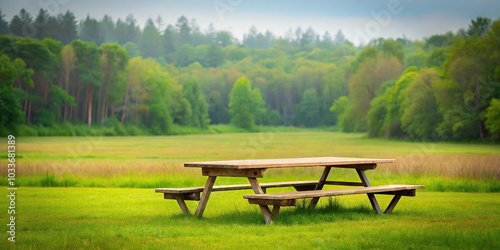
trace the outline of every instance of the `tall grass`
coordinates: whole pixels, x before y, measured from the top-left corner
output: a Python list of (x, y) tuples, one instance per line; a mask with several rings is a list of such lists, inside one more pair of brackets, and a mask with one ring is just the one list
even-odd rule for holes
[[(500, 173), (500, 145), (490, 145), (450, 143), (427, 143), (405, 142), (366, 138), (361, 134), (347, 134), (330, 132), (300, 131), (223, 134), (148, 137), (46, 137), (42, 138), (30, 137), (17, 137), (17, 166), (18, 184), (25, 186), (132, 187), (146, 188), (195, 185), (203, 185), (205, 178), (201, 176), (199, 169), (184, 168), (182, 163), (187, 161), (262, 158), (333, 156), (381, 158), (396, 158), (396, 164), (384, 164), (369, 173), (371, 181), (376, 184), (393, 183), (414, 183), (427, 185), (428, 189), (439, 191), (498, 192)], [(268, 170), (263, 181), (274, 181), (296, 179), (315, 180), (321, 175), (321, 168), (294, 168), (286, 169)], [(350, 171), (339, 170), (332, 174), (332, 178), (357, 179)], [(245, 181), (236, 178), (220, 179), (218, 183), (234, 183)], [(6, 164), (0, 164), (0, 171), (6, 172)], [(1, 178), (0, 185), (6, 185), (6, 180)], [(0, 143), (5, 144), (5, 138)]]

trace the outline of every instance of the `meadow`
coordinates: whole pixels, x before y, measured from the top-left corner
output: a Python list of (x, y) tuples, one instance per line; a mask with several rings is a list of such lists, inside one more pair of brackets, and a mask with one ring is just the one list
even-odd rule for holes
[[(6, 232), (1, 236), (2, 247), (24, 249), (232, 249), (262, 248), (267, 249), (357, 249), (364, 248), (387, 249), (500, 249), (500, 145), (427, 142), (409, 142), (367, 138), (362, 134), (347, 134), (332, 132), (305, 130), (271, 131), (252, 133), (194, 135), (156, 137), (29, 137), (17, 138), (17, 210), (17, 243), (8, 242)], [(365, 196), (360, 195), (321, 200), (318, 209), (308, 210), (301, 206), (284, 209), (273, 225), (265, 225), (257, 206), (249, 205), (241, 196), (249, 191), (222, 192), (212, 194), (203, 219), (182, 215), (175, 201), (162, 199), (161, 194), (154, 193), (154, 188), (203, 185), (205, 180), (198, 169), (185, 169), (182, 165), (185, 161), (259, 158), (308, 157), (331, 156), (384, 158), (396, 158), (396, 164), (386, 164), (366, 173), (373, 185), (397, 183), (426, 185), (426, 189), (418, 192), (416, 197), (404, 197), (391, 215), (377, 215), (373, 213)], [(318, 179), (321, 169), (275, 169), (266, 172), (265, 181), (298, 180)], [(348, 171), (338, 170), (330, 175), (345, 180), (354, 180), (358, 177)], [(0, 202), (2, 222), (7, 222), (8, 199), (3, 194)], [(219, 178), (215, 184), (242, 183), (245, 179), (231, 178)], [(387, 204), (390, 197), (381, 196), (379, 200), (382, 205)], [(1, 172), (8, 172), (2, 158)], [(6, 191), (6, 177), (0, 183)], [(190, 201), (189, 206), (194, 210), (196, 203)], [(0, 143), (7, 145), (4, 138)]]

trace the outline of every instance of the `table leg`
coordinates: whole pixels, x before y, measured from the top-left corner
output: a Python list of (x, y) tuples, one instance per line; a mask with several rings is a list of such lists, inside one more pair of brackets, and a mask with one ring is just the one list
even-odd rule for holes
[(201, 197), (196, 210), (195, 215), (200, 218), (201, 218), (204, 212), (206, 206), (217, 176), (209, 176), (206, 183)]
[[(261, 211), (265, 220), (266, 224), (272, 224), (274, 218), (273, 217), (273, 213), (272, 213), (267, 205), (259, 205)], [(256, 178), (250, 177), (248, 177), (248, 179), (250, 183), (255, 194), (262, 194), (264, 193), (261, 187)]]
[[(324, 170), (320, 179), (317, 186), (316, 186), (315, 190), (322, 190), (322, 189), (324, 186), (326, 179), (327, 179), (331, 169), (332, 168), (327, 166)], [(309, 208), (311, 209), (315, 208), (319, 200), (319, 197), (314, 197), (316, 198), (312, 198), (311, 203), (310, 201)]]
[[(374, 194), (367, 194), (368, 197), (372, 207), (373, 208), (375, 212), (380, 213), (378, 214), (382, 213), (377, 200)], [(371, 185), (366, 176), (364, 170), (358, 169), (356, 169), (356, 170), (361, 181), (365, 187), (370, 187)]]

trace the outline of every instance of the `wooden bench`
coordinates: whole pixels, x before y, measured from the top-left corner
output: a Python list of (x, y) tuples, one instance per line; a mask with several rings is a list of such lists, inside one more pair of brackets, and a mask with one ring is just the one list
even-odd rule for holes
[[(175, 199), (184, 214), (190, 214), (189, 208), (188, 208), (184, 200), (192, 200), (199, 201), (202, 193), (205, 187), (188, 187), (186, 188), (155, 188), (155, 193), (164, 193), (164, 199)], [(318, 181), (293, 181), (289, 182), (261, 183), (262, 190), (269, 188), (294, 187), (298, 191), (313, 190), (317, 187)], [(224, 191), (241, 190), (252, 189), (251, 184), (239, 184), (235, 185), (229, 185), (213, 186), (212, 191)]]
[[(298, 199), (313, 198), (318, 199), (321, 197), (327, 197), (347, 195), (358, 194), (366, 194), (370, 195), (379, 194), (383, 194), (394, 195), (394, 197), (389, 204), (384, 213), (391, 213), (399, 201), (402, 196), (416, 196), (416, 189), (422, 189), (426, 187), (422, 185), (386, 185), (384, 186), (377, 186), (353, 188), (328, 190), (315, 190), (295, 192), (276, 193), (268, 194), (250, 194), (242, 196), (251, 204), (264, 205), (273, 205), (273, 215), (277, 216), (281, 206), (296, 206), (296, 200)], [(371, 204), (377, 213), (381, 213), (380, 209), (377, 204)], [(273, 223), (269, 219), (265, 217), (266, 223)]]

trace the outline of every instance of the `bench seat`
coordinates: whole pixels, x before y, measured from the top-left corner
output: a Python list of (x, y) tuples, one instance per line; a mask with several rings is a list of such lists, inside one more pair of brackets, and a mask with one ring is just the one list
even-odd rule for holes
[[(244, 195), (244, 198), (250, 200), (282, 200), (299, 199), (310, 198), (323, 197), (338, 196), (356, 194), (368, 194), (372, 193), (375, 194), (399, 192), (406, 195), (402, 196), (415, 196), (411, 194), (413, 190), (425, 188), (421, 185), (386, 185), (384, 186), (363, 187), (359, 188), (338, 189), (332, 190), (316, 190), (296, 192), (277, 193), (269, 194), (252, 194)], [(408, 191), (406, 193), (401, 191)]]
[[(358, 194), (367, 194), (369, 197), (374, 209), (377, 213), (380, 213), (380, 209), (376, 200), (370, 197), (376, 194), (380, 194), (395, 195), (385, 211), (385, 213), (391, 213), (401, 197), (402, 196), (416, 196), (416, 189), (422, 189), (426, 187), (422, 185), (385, 185), (383, 186), (377, 186), (326, 190), (315, 190), (295, 192), (290, 192), (266, 194), (250, 194), (242, 196), (251, 204), (255, 204), (263, 206), (274, 205), (273, 214), (276, 216), (279, 212), (279, 208), (282, 206), (296, 206), (296, 200), (308, 198), (318, 199), (322, 197), (327, 197)], [(267, 223), (272, 223), (272, 217), (268, 218), (264, 215)]]

